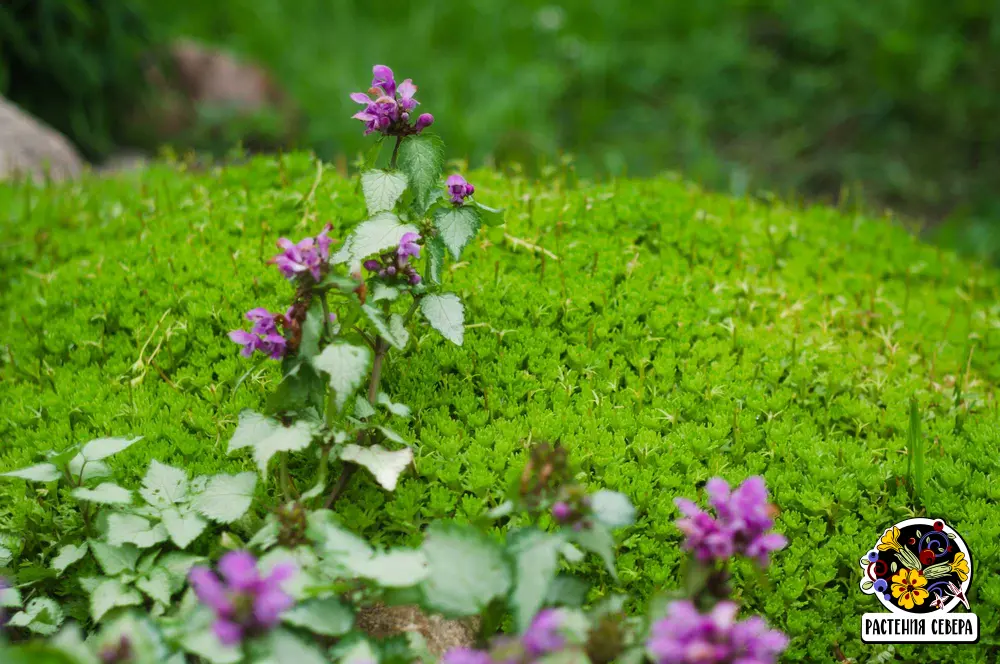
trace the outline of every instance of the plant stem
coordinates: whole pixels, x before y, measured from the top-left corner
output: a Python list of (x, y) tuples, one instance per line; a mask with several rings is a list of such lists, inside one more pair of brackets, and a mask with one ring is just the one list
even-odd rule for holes
[(419, 305), (422, 295), (414, 296), (414, 299), (408, 311), (404, 316), (403, 321), (404, 326), (408, 325), (412, 317)]
[(290, 502), (292, 498), (287, 462), (288, 457), (287, 452), (282, 452), (280, 458), (280, 480), (283, 494), (286, 502)]
[[(375, 354), (368, 392), (369, 404), (376, 404), (384, 358), (390, 346), (380, 335), (375, 338)], [(345, 463), (337, 482), (324, 504), (325, 509), (331, 508), (347, 488), (356, 469), (356, 465), (351, 463)], [(364, 431), (358, 433), (358, 444), (362, 443), (366, 437)]]
[(389, 165), (390, 169), (395, 169), (397, 165), (398, 152), (403, 138), (402, 136), (397, 136), (396, 139), (396, 143), (395, 143)]

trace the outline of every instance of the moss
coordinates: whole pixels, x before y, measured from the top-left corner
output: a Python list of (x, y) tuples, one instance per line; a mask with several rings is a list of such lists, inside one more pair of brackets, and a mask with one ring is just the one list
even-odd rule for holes
[[(964, 648), (896, 646), (899, 655), (945, 662), (986, 661), (990, 631), (1000, 620), (1000, 579), (986, 572), (1000, 566), (1000, 485), (996, 481), (1000, 444), (995, 390), (1000, 377), (1000, 274), (922, 244), (898, 226), (818, 207), (806, 209), (712, 195), (672, 178), (626, 181), (576, 188), (559, 178), (538, 183), (480, 171), (470, 176), (483, 200), (510, 206), (506, 228), (487, 230), (444, 279), (468, 303), (466, 343), (456, 348), (428, 329), (385, 369), (386, 390), (417, 413), (406, 433), (417, 442), (416, 472), (390, 497), (366, 479), (357, 482), (337, 508), (358, 528), (377, 539), (414, 541), (429, 520), (448, 515), (472, 518), (495, 506), (522, 464), (528, 439), (562, 439), (584, 478), (626, 492), (639, 507), (640, 523), (620, 545), (620, 571), (626, 589), (640, 596), (676, 584), (679, 559), (674, 495), (695, 496), (700, 483), (718, 473), (732, 481), (763, 473), (782, 512), (778, 523), (792, 545), (777, 556), (765, 587), (744, 568), (743, 601), (793, 636), (788, 661), (832, 661), (835, 642), (852, 658), (881, 651), (859, 643), (860, 615), (877, 607), (858, 590), (858, 560), (885, 526), (919, 512), (946, 519), (964, 536), (978, 569), (970, 599), (984, 629), (983, 645)], [(200, 473), (252, 468), (249, 459), (224, 455), (239, 410), (258, 407), (277, 377), (277, 365), (241, 359), (226, 334), (252, 306), (280, 307), (290, 294), (288, 284), (266, 264), (277, 236), (303, 237), (330, 220), (342, 235), (364, 212), (356, 184), (327, 171), (316, 184), (317, 165), (305, 154), (198, 172), (165, 165), (119, 180), (92, 180), (44, 189), (12, 184), (0, 188), (0, 359), (0, 469), (24, 466), (46, 450), (104, 434), (146, 436), (116, 460), (119, 481), (135, 483), (152, 457)], [(58, 496), (12, 481), (0, 484), (0, 526), (23, 539), (22, 573), (44, 557), (76, 523)], [(916, 395), (929, 442), (923, 506), (911, 504), (905, 484), (908, 400)], [(613, 587), (595, 564), (600, 593)]]

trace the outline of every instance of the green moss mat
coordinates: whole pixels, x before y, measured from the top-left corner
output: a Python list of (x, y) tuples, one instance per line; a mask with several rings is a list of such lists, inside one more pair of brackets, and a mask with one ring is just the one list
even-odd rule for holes
[[(417, 444), (416, 472), (390, 497), (364, 478), (338, 507), (356, 527), (385, 540), (414, 540), (428, 520), (446, 515), (476, 516), (497, 503), (508, 480), (519, 471), (528, 439), (562, 439), (586, 477), (632, 496), (641, 520), (621, 545), (621, 574), (627, 589), (641, 596), (676, 583), (679, 555), (673, 496), (696, 496), (695, 485), (718, 473), (732, 481), (763, 473), (782, 511), (778, 526), (792, 541), (772, 566), (769, 587), (760, 586), (745, 568), (742, 600), (793, 636), (788, 661), (834, 661), (834, 644), (861, 661), (885, 649), (859, 643), (860, 614), (878, 607), (858, 590), (859, 559), (888, 524), (923, 512), (950, 521), (967, 540), (977, 571), (970, 599), (984, 631), (980, 646), (896, 646), (906, 660), (972, 662), (995, 656), (1000, 603), (1000, 431), (994, 390), (1000, 379), (1000, 275), (924, 245), (885, 221), (849, 218), (826, 208), (803, 210), (713, 195), (669, 179), (629, 181), (576, 190), (559, 181), (537, 183), (481, 172), (469, 176), (483, 201), (510, 207), (506, 228), (486, 231), (445, 279), (468, 303), (466, 345), (458, 349), (427, 328), (386, 370), (386, 390), (418, 413), (407, 433)], [(93, 180), (44, 190), (12, 185), (0, 187), (0, 469), (24, 466), (45, 450), (102, 435), (144, 435), (145, 440), (117, 458), (118, 480), (132, 485), (153, 457), (200, 473), (252, 467), (246, 457), (226, 458), (225, 447), (241, 408), (257, 408), (277, 376), (277, 365), (241, 359), (226, 335), (252, 306), (282, 307), (289, 285), (264, 261), (273, 254), (275, 237), (312, 235), (328, 220), (343, 232), (364, 214), (355, 183), (326, 172), (317, 185), (315, 163), (304, 154), (190, 175), (165, 166), (119, 180)], [(58, 497), (11, 480), (0, 485), (0, 527), (22, 537), (25, 558), (41, 562), (74, 518)], [(929, 444), (923, 509), (912, 506), (904, 485), (908, 400), (916, 394)]]

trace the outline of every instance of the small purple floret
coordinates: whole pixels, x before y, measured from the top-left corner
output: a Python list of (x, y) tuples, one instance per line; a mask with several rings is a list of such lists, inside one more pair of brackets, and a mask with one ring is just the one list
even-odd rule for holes
[(213, 630), (222, 644), (229, 646), (238, 645), (244, 638), (268, 631), (279, 623), (281, 614), (295, 604), (292, 598), (280, 586), (296, 572), (292, 564), (278, 564), (266, 578), (260, 574), (255, 557), (247, 551), (233, 551), (226, 554), (219, 560), (218, 569), (221, 579), (209, 567), (194, 567), (189, 574), (189, 581), (199, 600), (216, 614)]
[(756, 616), (743, 621), (736, 621), (737, 605), (730, 601), (719, 602), (708, 614), (700, 614), (689, 600), (672, 602), (668, 607), (667, 616), (652, 626), (650, 638), (647, 642), (647, 650), (653, 661), (660, 664), (772, 664), (789, 643), (787, 637), (779, 631), (769, 629), (764, 620)]
[(756, 559), (761, 566), (767, 566), (770, 553), (787, 545), (787, 539), (778, 533), (767, 532), (773, 527), (772, 507), (768, 502), (768, 493), (762, 477), (755, 476), (747, 479), (735, 491), (731, 491), (729, 485), (721, 478), (711, 478), (706, 485), (709, 501), (716, 513), (715, 517), (702, 510), (693, 502), (684, 498), (676, 498), (675, 503), (683, 515), (675, 524), (686, 536), (684, 548), (695, 553), (700, 561), (724, 560), (735, 554), (739, 554)]
[(475, 187), (467, 182), (460, 174), (453, 174), (446, 179), (446, 186), (451, 202), (455, 205), (462, 205), (467, 197), (471, 196), (475, 192)]
[(390, 136), (405, 136), (419, 133), (433, 122), (431, 114), (422, 114), (414, 124), (410, 125), (411, 113), (419, 103), (415, 98), (417, 88), (409, 78), (397, 84), (391, 69), (383, 65), (375, 65), (373, 69), (372, 85), (368, 92), (355, 92), (350, 95), (351, 100), (359, 104), (363, 104), (365, 108), (352, 116), (365, 124), (365, 136), (377, 131)]
[(320, 281), (322, 276), (322, 269), (329, 259), (329, 250), (333, 240), (327, 236), (333, 226), (327, 224), (318, 236), (303, 239), (297, 244), (286, 238), (280, 238), (277, 242), (277, 246), (283, 251), (268, 262), (275, 264), (284, 276), (290, 280), (294, 280), (304, 273), (308, 271), (316, 282)]
[(565, 522), (572, 516), (572, 508), (565, 502), (560, 501), (555, 503), (552, 507), (552, 514), (555, 519), (560, 522)]

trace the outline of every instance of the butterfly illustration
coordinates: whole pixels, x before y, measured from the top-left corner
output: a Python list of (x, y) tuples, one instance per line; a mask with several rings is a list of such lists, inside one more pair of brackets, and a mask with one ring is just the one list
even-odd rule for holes
[(935, 609), (943, 609), (945, 604), (945, 599), (938, 593), (936, 592), (934, 593), (935, 599), (930, 602), (930, 606)]

